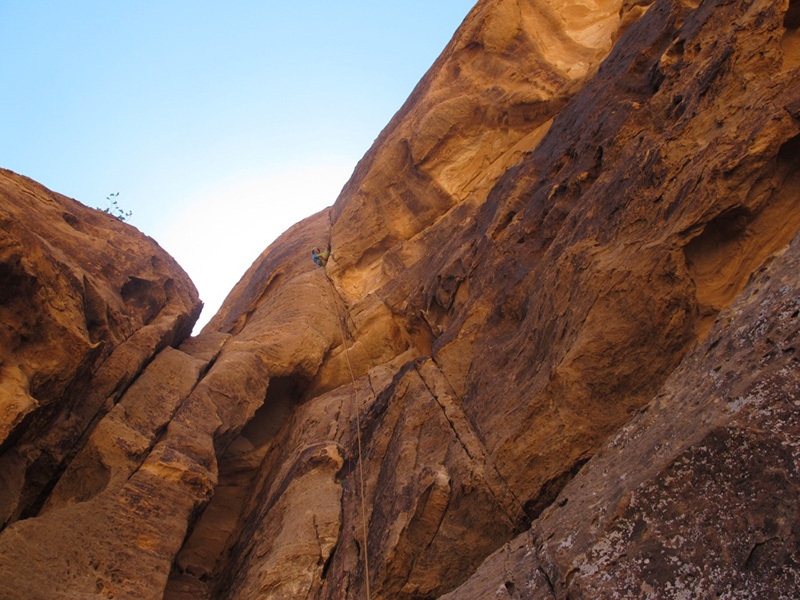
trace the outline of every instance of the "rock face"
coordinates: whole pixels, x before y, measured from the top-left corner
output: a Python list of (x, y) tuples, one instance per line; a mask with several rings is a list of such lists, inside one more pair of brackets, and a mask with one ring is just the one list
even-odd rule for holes
[[(800, 4), (796, 1), (483, 0), (471, 11), (447, 48), (367, 153), (333, 206), (293, 227), (259, 256), (200, 335), (186, 337), (200, 306), (190, 281), (155, 244), (107, 215), (100, 215), (6, 171), (0, 174), (3, 228), (0, 262), (2, 333), (0, 445), (0, 590), (11, 599), (126, 598), (236, 600), (263, 598), (569, 598), (794, 597), (800, 575), (798, 440), (800, 289)], [(330, 243), (334, 252), (326, 270), (314, 267), (308, 250)]]
[(797, 341), (800, 328), (800, 242), (800, 237), (758, 272), (734, 304), (720, 314), (704, 343), (698, 346), (669, 377), (658, 396), (617, 432), (539, 517), (534, 526), (490, 557), (472, 578), (445, 598), (631, 598), (654, 597), (683, 598), (795, 598), (800, 587), (797, 501), (800, 490), (800, 434)]
[(52, 192), (31, 181), (7, 171), (0, 171), (0, 220), (3, 234), (0, 240), (0, 363), (2, 403), (0, 407), (0, 479), (0, 522), (4, 525), (39, 513), (58, 476), (94, 426), (122, 396), (143, 368), (159, 351), (187, 336), (201, 308), (195, 288), (175, 262), (154, 242), (114, 218)]

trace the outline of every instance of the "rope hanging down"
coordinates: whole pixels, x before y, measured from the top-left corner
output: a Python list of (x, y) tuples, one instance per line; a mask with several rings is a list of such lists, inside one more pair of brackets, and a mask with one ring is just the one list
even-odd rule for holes
[[(366, 515), (365, 487), (363, 469), (360, 412), (360, 404), (356, 402), (357, 457), (362, 525), (366, 600), (371, 600), (368, 552), (368, 529)], [(325, 268), (331, 253), (330, 244), (323, 253), (317, 248), (312, 249), (312, 258), (317, 265), (323, 268), (324, 273), (330, 287), (333, 305), (335, 309), (343, 347), (352, 385), (353, 398), (356, 398), (356, 382), (350, 358), (340, 311), (336, 299), (336, 292), (332, 281)]]

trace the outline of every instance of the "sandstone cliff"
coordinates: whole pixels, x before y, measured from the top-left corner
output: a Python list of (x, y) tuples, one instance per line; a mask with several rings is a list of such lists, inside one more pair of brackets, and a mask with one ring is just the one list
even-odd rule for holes
[[(332, 207), (294, 226), (259, 256), (200, 335), (187, 337), (199, 309), (197, 294), (181, 269), (150, 240), (129, 227), (8, 172), (0, 172), (0, 310), (3, 318), (0, 393), (0, 592), (12, 599), (125, 598), (167, 599), (346, 598), (372, 598), (570, 598), (795, 597), (800, 584), (799, 362), (800, 294), (800, 2), (757, 0), (482, 0), (364, 158)], [(330, 243), (334, 252), (326, 270), (314, 267), (308, 250)]]

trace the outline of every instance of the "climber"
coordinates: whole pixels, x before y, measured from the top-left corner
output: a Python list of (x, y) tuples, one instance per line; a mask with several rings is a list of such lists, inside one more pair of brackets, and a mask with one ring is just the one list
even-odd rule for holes
[(321, 267), (325, 267), (327, 263), (331, 253), (331, 248), (329, 244), (325, 251), (320, 252), (319, 248), (315, 247), (312, 250), (312, 257), (317, 266)]

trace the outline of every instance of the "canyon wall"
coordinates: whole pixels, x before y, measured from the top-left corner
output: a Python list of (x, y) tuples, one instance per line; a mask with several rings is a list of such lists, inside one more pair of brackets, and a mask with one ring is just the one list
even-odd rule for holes
[[(269, 598), (569, 598), (794, 597), (800, 575), (798, 440), (800, 289), (800, 4), (795, 0), (481, 0), (355, 170), (333, 206), (293, 226), (258, 257), (199, 336), (188, 335), (201, 306), (190, 280), (156, 243), (134, 229), (7, 171), (0, 171), (0, 336), (0, 592), (10, 599), (119, 598), (237, 600)], [(333, 253), (325, 269), (314, 266), (309, 249), (330, 244)]]

